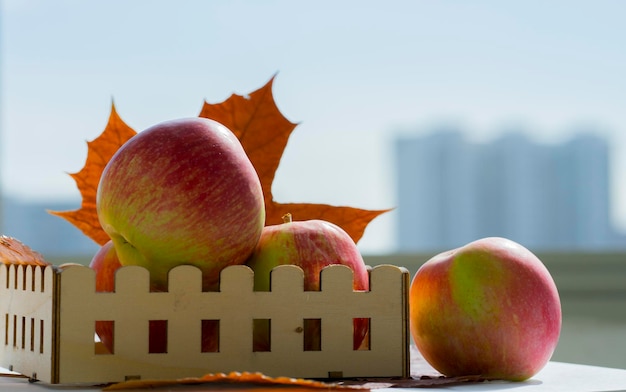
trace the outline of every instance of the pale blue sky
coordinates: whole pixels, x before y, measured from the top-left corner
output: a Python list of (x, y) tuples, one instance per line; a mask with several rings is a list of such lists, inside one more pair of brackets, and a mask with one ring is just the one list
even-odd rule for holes
[[(86, 141), (96, 138), (105, 127), (112, 98), (122, 118), (137, 131), (171, 118), (197, 116), (203, 101), (220, 102), (233, 93), (244, 94), (263, 86), (275, 73), (274, 95), (283, 114), (292, 121), (300, 123), (292, 135), (276, 178), (274, 192), (278, 201), (309, 201), (376, 209), (395, 206), (392, 142), (397, 133), (426, 132), (431, 123), (454, 122), (476, 138), (492, 138), (504, 124), (523, 124), (534, 137), (549, 141), (562, 139), (581, 123), (596, 125), (614, 145), (614, 179), (626, 170), (626, 27), (626, 1), (139, 1), (1, 0), (0, 77), (0, 178), (3, 190), (11, 196), (30, 198), (79, 197), (73, 181), (66, 173), (80, 170), (86, 157)], [(393, 247), (394, 213), (375, 219), (359, 244), (364, 252), (383, 252)], [(625, 180), (614, 183), (614, 201), (626, 201)], [(614, 219), (625, 227), (626, 207), (624, 202), (615, 204)]]

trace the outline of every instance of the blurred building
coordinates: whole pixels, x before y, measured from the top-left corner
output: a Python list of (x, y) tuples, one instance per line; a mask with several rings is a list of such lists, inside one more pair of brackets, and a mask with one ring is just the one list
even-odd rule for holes
[(47, 210), (63, 211), (76, 209), (81, 203), (63, 202), (47, 202), (19, 201), (15, 199), (5, 197), (3, 200), (4, 204), (0, 225), (3, 234), (14, 237), (48, 258), (75, 257), (91, 257), (100, 247), (71, 224), (62, 218), (49, 214)]
[(400, 139), (396, 142), (398, 213), (397, 247), (400, 252), (449, 249), (482, 237), (493, 236), (507, 237), (533, 249), (556, 250), (593, 250), (626, 248), (626, 240), (610, 226), (609, 153), (607, 141), (595, 135), (579, 135), (562, 144), (542, 144), (534, 142), (521, 133), (509, 133), (489, 143), (474, 143), (467, 140), (460, 131), (444, 130), (426, 136)]

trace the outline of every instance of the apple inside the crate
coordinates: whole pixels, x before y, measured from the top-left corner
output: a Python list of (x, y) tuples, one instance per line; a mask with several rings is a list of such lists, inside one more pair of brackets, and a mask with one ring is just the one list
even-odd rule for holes
[[(115, 292), (115, 275), (117, 270), (122, 267), (112, 241), (108, 241), (93, 257), (89, 265), (95, 271), (96, 277), (96, 292)], [(149, 352), (167, 352), (167, 332), (160, 328), (158, 323), (151, 323), (148, 328), (149, 334)], [(104, 352), (114, 353), (114, 336), (113, 325), (107, 320), (96, 321), (95, 330), (97, 335), (106, 351)], [(217, 351), (219, 342), (217, 334), (217, 325), (210, 323), (202, 323), (202, 335), (201, 350), (204, 352), (210, 352)]]
[[(113, 292), (115, 289), (115, 273), (121, 266), (112, 241), (108, 241), (105, 245), (103, 245), (93, 257), (89, 265), (95, 271), (96, 277), (96, 292)], [(113, 353), (113, 329), (111, 324), (108, 320), (96, 321), (95, 330), (101, 342), (109, 353)]]
[[(291, 221), (291, 214), (287, 214), (282, 218), (286, 221), (281, 224), (264, 227), (261, 237), (253, 254), (246, 264), (254, 270), (254, 290), (259, 291), (270, 291), (270, 273), (273, 268), (280, 265), (295, 265), (301, 267), (304, 273), (304, 290), (313, 291), (320, 291), (320, 275), (323, 268), (330, 265), (339, 264), (349, 266), (353, 271), (353, 290), (369, 290), (369, 278), (367, 269), (362, 257), (354, 241), (345, 231), (335, 224), (321, 220)], [(369, 319), (356, 318), (354, 322), (353, 346), (355, 350), (361, 347), (368, 333), (369, 325)], [(254, 351), (270, 351), (271, 347), (268, 339), (269, 333), (262, 326), (255, 329), (254, 344)], [(314, 331), (309, 329), (319, 328), (319, 324), (305, 325), (305, 334), (314, 338), (304, 341), (304, 350), (316, 350), (321, 347), (321, 343), (318, 339), (321, 331)]]
[(533, 253), (519, 244), (505, 238), (491, 237), (478, 240), (459, 248), (436, 255), (420, 267), (412, 281), (410, 289), (410, 327), (415, 343), (424, 357), (435, 369), (448, 376), (479, 375), (488, 379), (526, 380), (536, 374), (549, 360), (557, 344), (561, 326), (561, 306), (556, 286), (547, 268)]
[(152, 290), (164, 290), (167, 286), (167, 277), (170, 269), (181, 264), (195, 265), (203, 271), (203, 289), (217, 290), (220, 270), (229, 265), (243, 264), (253, 251), (264, 225), (265, 216), (264, 201), (259, 177), (239, 141), (231, 131), (218, 122), (203, 118), (188, 118), (163, 122), (138, 133), (121, 146), (104, 168), (97, 191), (96, 206), (101, 226), (112, 240), (121, 264), (142, 266), (150, 270)]

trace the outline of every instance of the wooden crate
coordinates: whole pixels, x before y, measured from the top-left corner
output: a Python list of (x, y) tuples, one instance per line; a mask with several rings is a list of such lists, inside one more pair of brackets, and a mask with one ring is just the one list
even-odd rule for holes
[[(170, 271), (168, 292), (149, 292), (149, 271), (140, 267), (124, 267), (117, 271), (115, 293), (98, 293), (95, 289), (95, 272), (88, 267), (72, 266), (62, 270), (51, 266), (0, 265), (0, 365), (40, 381), (55, 384), (120, 382), (129, 379), (171, 379), (201, 376), (208, 373), (238, 371), (261, 372), (269, 376), (285, 376), (305, 378), (403, 377), (409, 376), (408, 294), (409, 272), (403, 268), (385, 265), (370, 269), (370, 291), (352, 291), (352, 272), (348, 267), (337, 265), (322, 270), (321, 291), (303, 291), (303, 270), (294, 266), (279, 266), (272, 271), (270, 292), (253, 291), (253, 271), (245, 266), (230, 266), (221, 271), (220, 292), (202, 292), (201, 271), (194, 266), (179, 266)], [(167, 353), (148, 353), (149, 320), (167, 320)], [(252, 348), (253, 319), (271, 319), (271, 351), (255, 352)], [(115, 321), (115, 352), (103, 354), (94, 338), (96, 321)], [(219, 352), (201, 352), (201, 320), (219, 320)], [(306, 352), (303, 347), (303, 319), (321, 319), (321, 349)], [(369, 318), (369, 344), (365, 349), (353, 350), (353, 318)]]

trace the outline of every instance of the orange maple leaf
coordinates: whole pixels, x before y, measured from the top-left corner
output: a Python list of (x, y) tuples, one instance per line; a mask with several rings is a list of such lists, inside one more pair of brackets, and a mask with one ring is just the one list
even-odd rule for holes
[[(283, 391), (300, 391), (320, 389), (329, 390), (338, 390), (365, 389), (358, 385), (347, 385), (299, 378), (285, 377), (272, 377), (256, 372), (238, 372), (234, 371), (229, 373), (209, 373), (201, 377), (188, 377), (180, 379), (166, 380), (132, 380), (113, 384), (104, 388), (104, 391), (135, 389), (150, 389), (162, 387), (167, 387), (183, 385), (194, 385), (215, 383), (218, 384), (247, 384), (255, 386), (254, 390), (262, 392), (269, 391), (275, 391), (279, 387), (284, 387)], [(264, 389), (263, 386), (270, 386)]]
[[(342, 227), (356, 243), (362, 236), (367, 225), (377, 216), (390, 210), (367, 210), (350, 207), (323, 204), (291, 203), (285, 204), (274, 201), (272, 193), (272, 186), (277, 168), (289, 138), (296, 125), (285, 118), (277, 107), (272, 94), (273, 77), (266, 85), (246, 96), (233, 94), (224, 102), (216, 104), (204, 103), (199, 116), (210, 118), (223, 124), (237, 136), (258, 173), (264, 194), (266, 211), (266, 225), (283, 223), (283, 215), (290, 212), (295, 220), (323, 219)], [(82, 206), (77, 210), (60, 212), (50, 211), (50, 213), (64, 218), (77, 227), (101, 246), (110, 239), (99, 224), (96, 209), (96, 193), (102, 171), (115, 152), (137, 132), (123, 122), (112, 105), (111, 114), (106, 128), (100, 136), (88, 144), (88, 155), (84, 168), (79, 172), (72, 175), (82, 196)]]
[(249, 158), (255, 167), (260, 178), (265, 200), (266, 214), (266, 225), (282, 224), (285, 213), (291, 213), (295, 220), (322, 219), (333, 223), (343, 228), (355, 242), (359, 241), (369, 223), (378, 215), (391, 210), (366, 210), (357, 208), (324, 204), (294, 203), (283, 204), (275, 201), (272, 194), (272, 186), (276, 171), (290, 136), (296, 125), (284, 117), (275, 103), (272, 92), (273, 77), (266, 85), (246, 96), (233, 94), (222, 103), (212, 104), (205, 102), (199, 116), (216, 120), (231, 130), (241, 142)]
[(113, 103), (107, 126), (102, 134), (92, 141), (87, 143), (88, 147), (88, 153), (85, 165), (79, 172), (69, 174), (75, 181), (82, 197), (82, 203), (80, 209), (69, 211), (47, 211), (52, 214), (64, 218), (78, 228), (86, 235), (100, 245), (104, 245), (110, 238), (100, 225), (96, 210), (96, 197), (97, 189), (101, 175), (106, 165), (121, 145), (137, 133), (118, 116)]

